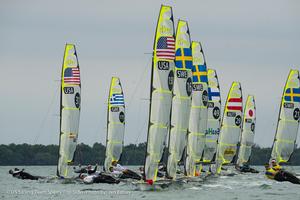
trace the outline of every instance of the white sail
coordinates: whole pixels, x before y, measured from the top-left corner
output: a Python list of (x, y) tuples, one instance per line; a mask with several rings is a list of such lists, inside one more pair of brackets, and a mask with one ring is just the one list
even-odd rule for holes
[(234, 163), (233, 162), (237, 152), (237, 149), (241, 133), (242, 117), (243, 104), (242, 97), (242, 93), (241, 86), (239, 82), (233, 82), (230, 91), (229, 91), (227, 99), (224, 110), (223, 118), (221, 126), (220, 134), (218, 142), (217, 158), (217, 173), (220, 173), (221, 167), (224, 164)]
[(120, 79), (116, 77), (112, 77), (111, 82), (109, 96), (108, 100), (107, 121), (107, 128), (106, 149), (104, 167), (105, 171), (109, 170), (113, 161), (119, 161), (122, 151), (124, 142), (125, 120), (125, 107), (124, 96), (121, 84)]
[(168, 148), (169, 152), (167, 167), (167, 173), (169, 177), (176, 178), (177, 166), (182, 157), (184, 149), (186, 146), (187, 135), (191, 103), (192, 85), (192, 60), (191, 43), (188, 25), (186, 21), (179, 20), (178, 22), (176, 34), (176, 43), (174, 83), (171, 116), (171, 127), (169, 135), (169, 144)]
[(276, 159), (278, 163), (284, 163), (288, 162), (295, 148), (295, 144), (297, 137), (299, 125), (300, 111), (300, 91), (299, 70), (291, 70), (288, 77), (286, 84), (284, 88), (277, 127), (276, 133), (273, 145), (271, 157), (272, 159)]
[(252, 146), (254, 145), (254, 137), (256, 121), (256, 111), (255, 100), (253, 95), (248, 95), (244, 110), (243, 125), (241, 137), (239, 150), (238, 157), (236, 164), (240, 166), (243, 164), (248, 162), (250, 158)]
[(71, 168), (70, 166), (73, 162), (75, 152), (77, 143), (79, 124), (80, 113), (81, 95), (81, 87), (79, 66), (75, 46), (72, 44), (66, 44), (63, 65), (62, 69), (61, 90), (61, 98), (60, 121), (60, 129), (59, 152), (59, 157), (57, 169), (57, 176), (67, 178), (71, 176), (70, 172)]
[(200, 42), (196, 42), (192, 41), (192, 54), (193, 58), (192, 77), (193, 87), (191, 108), (189, 122), (189, 126), (187, 142), (187, 146), (185, 162), (185, 174), (188, 176), (196, 176), (196, 163), (200, 162), (202, 156), (205, 143), (205, 134), (207, 126), (207, 106), (208, 100), (207, 73), (207, 69), (203, 51)]
[(173, 69), (174, 69), (175, 50), (174, 27), (172, 8), (169, 6), (162, 5), (161, 8), (157, 24), (155, 40), (154, 40), (152, 69), (151, 78), (150, 107), (148, 131), (147, 142), (147, 151), (144, 168), (145, 179), (148, 180), (156, 181), (158, 169), (158, 165), (162, 157), (165, 146), (170, 125), (170, 116), (174, 75)]
[(217, 148), (217, 144), (219, 136), (220, 131), (221, 119), (221, 103), (220, 88), (218, 79), (216, 71), (213, 69), (208, 69), (208, 114), (206, 135), (205, 146), (202, 161), (205, 163), (209, 163), (213, 162), (216, 154)]

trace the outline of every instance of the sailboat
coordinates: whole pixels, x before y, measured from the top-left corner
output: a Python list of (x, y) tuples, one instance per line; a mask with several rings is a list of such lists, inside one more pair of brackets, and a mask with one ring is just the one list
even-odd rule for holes
[(299, 125), (300, 113), (300, 87), (299, 70), (291, 70), (288, 77), (284, 89), (280, 109), (276, 132), (272, 148), (271, 159), (275, 159), (279, 163), (286, 163), (290, 160), (291, 156), (295, 149), (295, 147)]
[(72, 176), (71, 170), (72, 170), (70, 165), (72, 165), (74, 160), (74, 156), (76, 148), (78, 135), (79, 124), (81, 104), (81, 86), (80, 73), (77, 55), (75, 45), (71, 44), (66, 44), (65, 48), (63, 64), (62, 69), (61, 88), (60, 109), (60, 124), (59, 147), (59, 156), (57, 168), (57, 176), (64, 178), (71, 178)]
[(207, 126), (204, 151), (202, 160), (204, 164), (209, 164), (214, 162), (215, 160), (217, 148), (217, 144), (220, 132), (221, 118), (221, 103), (220, 88), (217, 74), (216, 70), (212, 69), (208, 69), (208, 105), (207, 103), (208, 109), (208, 113)]
[(157, 24), (153, 50), (153, 55), (151, 77), (150, 102), (147, 141), (147, 150), (144, 167), (145, 181), (152, 183), (157, 182), (158, 165), (162, 157), (164, 149), (166, 145), (167, 137), (170, 126), (170, 115), (172, 99), (172, 95), (174, 76), (175, 43), (174, 26), (172, 8), (169, 6), (162, 5), (160, 11)]
[(108, 101), (107, 118), (107, 128), (106, 145), (106, 149), (104, 165), (104, 171), (108, 171), (113, 161), (117, 161), (118, 162), (122, 153), (123, 146), (124, 142), (125, 120), (125, 109), (124, 96), (120, 80), (118, 77), (112, 77), (111, 82), (109, 93)]
[(182, 157), (184, 149), (186, 146), (186, 141), (189, 125), (189, 118), (191, 105), (192, 87), (192, 55), (190, 35), (188, 25), (186, 21), (179, 20), (177, 26), (175, 47), (176, 51), (175, 56), (175, 70), (173, 96), (172, 100), (171, 119), (171, 128), (169, 134), (169, 138), (168, 153), (169, 151), (167, 166), (167, 174), (169, 178), (176, 179), (177, 168), (178, 164)]
[(207, 126), (207, 115), (208, 93), (208, 89), (207, 82), (208, 84), (207, 73), (207, 69), (203, 51), (202, 47), (200, 42), (194, 42), (193, 40), (192, 45), (193, 64), (192, 71), (192, 87), (193, 87), (191, 108), (189, 122), (189, 127), (188, 132), (186, 152), (185, 163), (185, 174), (188, 176), (196, 176), (196, 163), (200, 162), (202, 156), (205, 143), (205, 134)]
[(217, 156), (216, 159), (217, 174), (220, 174), (222, 165), (233, 163), (236, 155), (239, 141), (241, 133), (243, 102), (241, 84), (238, 82), (233, 82), (228, 95), (224, 110), (222, 123), (221, 124), (220, 136), (218, 142)]
[(251, 155), (251, 151), (252, 147), (254, 144), (254, 137), (256, 121), (256, 112), (255, 99), (253, 95), (248, 95), (244, 110), (243, 125), (241, 137), (240, 141), (240, 145), (237, 159), (236, 164), (239, 166), (248, 163)]

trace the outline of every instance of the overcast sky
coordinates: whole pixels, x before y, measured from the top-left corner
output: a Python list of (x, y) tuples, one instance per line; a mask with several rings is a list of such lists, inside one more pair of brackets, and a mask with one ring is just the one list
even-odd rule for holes
[(257, 121), (255, 142), (262, 146), (271, 146), (276, 128), (282, 91), (290, 68), (300, 68), (300, 1), (287, 0), (283, 1), (270, 0), (234, 1), (193, 0), (187, 1), (133, 0), (118, 1), (84, 0), (53, 0), (49, 1), (39, 0), (0, 0), (0, 87), (1, 94), (0, 107), (0, 143), (5, 144), (13, 143), (58, 144), (59, 124), (59, 99), (60, 75), (65, 43), (72, 43), (76, 45), (81, 70), (82, 90), (82, 105), (79, 136), (79, 142), (90, 144), (97, 142), (104, 143), (106, 134), (106, 103), (111, 76), (120, 77), (124, 90), (126, 105), (126, 121), (125, 144), (146, 141), (148, 119), (151, 55), (158, 14), (161, 4), (172, 5), (175, 22), (180, 18), (188, 21), (192, 39), (202, 42), (208, 66), (217, 70), (220, 82), (223, 105), (232, 81), (241, 81), (245, 99), (248, 93), (255, 95), (257, 107)]

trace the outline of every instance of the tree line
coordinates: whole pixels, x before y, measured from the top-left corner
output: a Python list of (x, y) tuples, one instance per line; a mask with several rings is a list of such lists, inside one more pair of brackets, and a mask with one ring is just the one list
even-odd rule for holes
[[(13, 144), (5, 145), (1, 144), (0, 147), (0, 165), (4, 166), (17, 165), (56, 165), (58, 158), (58, 145), (41, 145), (19, 144)], [(81, 164), (85, 165), (90, 164), (98, 164), (103, 165), (105, 156), (105, 146), (100, 143), (96, 143), (92, 146), (91, 146), (82, 143), (77, 145), (77, 149), (75, 155), (74, 164)], [(146, 143), (142, 143), (138, 144), (131, 144), (124, 146), (123, 152), (120, 162), (124, 165), (143, 165), (144, 163), (146, 148)], [(255, 145), (252, 150), (252, 153), (250, 161), (250, 165), (262, 165), (268, 161), (270, 157), (271, 153), (271, 148), (262, 148), (257, 145)], [(300, 165), (300, 148), (297, 148), (291, 158), (291, 165)]]

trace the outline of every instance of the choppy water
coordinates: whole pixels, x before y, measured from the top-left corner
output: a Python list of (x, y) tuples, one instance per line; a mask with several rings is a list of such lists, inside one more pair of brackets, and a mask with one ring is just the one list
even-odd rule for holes
[[(86, 185), (77, 183), (75, 184), (63, 184), (59, 182), (52, 182), (24, 180), (15, 179), (8, 174), (8, 170), (14, 167), (0, 167), (0, 199), (17, 199), (19, 200), (28, 199), (32, 200), (37, 199), (68, 199), (72, 200), (79, 199), (157, 199), (172, 200), (195, 199), (199, 200), (203, 199), (207, 200), (222, 199), (237, 199), (248, 200), (256, 199), (283, 200), (291, 199), (295, 200), (300, 199), (300, 185), (296, 185), (286, 182), (281, 183), (264, 178), (263, 172), (257, 174), (241, 174), (231, 177), (222, 176), (217, 178), (210, 178), (201, 183), (193, 184), (186, 184), (182, 186), (173, 187), (160, 191), (140, 191), (134, 186), (129, 184), (123, 183), (116, 185), (100, 184)], [(36, 175), (49, 176), (55, 176), (56, 167), (52, 166), (26, 166), (26, 171)], [(289, 170), (299, 173), (300, 167), (289, 167)], [(256, 168), (262, 171), (262, 166)], [(22, 168), (22, 166), (17, 167)]]

